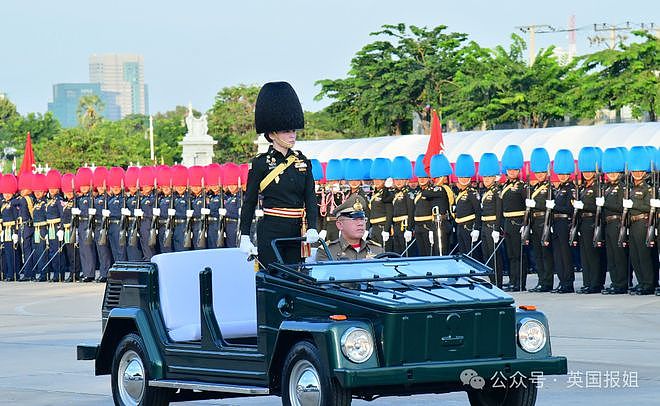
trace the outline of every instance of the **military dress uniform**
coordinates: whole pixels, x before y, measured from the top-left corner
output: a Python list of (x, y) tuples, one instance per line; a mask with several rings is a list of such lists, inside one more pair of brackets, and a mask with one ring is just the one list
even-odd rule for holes
[[(471, 251), (473, 244), (471, 234), (473, 230), (481, 231), (481, 225), (482, 218), (481, 210), (480, 197), (476, 189), (469, 185), (464, 189), (459, 191), (456, 197), (455, 204), (455, 218), (459, 253), (466, 254)], [(478, 260), (482, 259), (477, 257)]]
[(133, 231), (133, 225), (137, 224), (138, 235), (139, 233), (139, 227), (141, 220), (135, 213), (135, 209), (140, 209), (144, 214), (144, 212), (138, 203), (142, 200), (139, 193), (132, 193), (128, 192), (125, 197), (126, 201), (126, 207), (130, 212), (128, 219), (129, 229), (127, 233), (126, 256), (129, 261), (143, 261), (143, 255), (139, 236), (134, 244), (130, 244), (130, 235)]
[(208, 220), (207, 215), (202, 213), (202, 209), (206, 207), (208, 210), (207, 203), (207, 198), (206, 193), (203, 191), (192, 198), (192, 208), (193, 212), (192, 221), (193, 221), (192, 228), (192, 241), (193, 249), (198, 250), (207, 248), (207, 244), (200, 245), (200, 235), (207, 232), (203, 229), (203, 222)]
[(108, 209), (110, 213), (109, 220), (108, 241), (109, 241), (114, 261), (127, 261), (127, 236), (121, 236), (127, 231), (122, 228), (127, 226), (121, 222), (123, 218), (125, 223), (129, 214), (123, 209), (126, 209), (125, 196), (121, 193), (119, 193), (110, 197), (108, 201)]
[(170, 209), (174, 210), (174, 191), (172, 191), (167, 195), (164, 194), (160, 197), (159, 202), (160, 214), (158, 222), (158, 251), (161, 253), (173, 252), (173, 236), (170, 236), (170, 240), (166, 242), (167, 230), (170, 216), (169, 211)]
[(369, 209), (371, 214), (368, 220), (370, 227), (370, 239), (375, 243), (382, 246), (387, 252), (392, 250), (390, 241), (384, 242), (382, 232), (389, 232), (392, 226), (393, 207), (392, 204), (394, 197), (393, 190), (386, 187), (375, 189), (369, 200)]
[(493, 255), (495, 248), (499, 242), (493, 239), (493, 232), (499, 233), (502, 239), (502, 207), (501, 200), (499, 195), (500, 191), (496, 181), (490, 187), (485, 189), (481, 196), (481, 229), (482, 253), (484, 261), (489, 261), (485, 264), (489, 266), (494, 270), (495, 275), (490, 277), (491, 282), (501, 288), (503, 280), (503, 262), (501, 254), (499, 252)]
[(573, 211), (572, 201), (576, 195), (575, 188), (572, 182), (569, 181), (561, 183), (557, 189), (553, 190), (555, 205), (553, 209), (552, 237), (553, 257), (559, 280), (559, 287), (555, 289), (556, 293), (570, 293), (574, 292), (574, 283), (575, 277), (572, 260), (571, 247), (569, 243), (569, 236), (571, 219)]
[(326, 241), (332, 241), (338, 239), (339, 235), (339, 232), (336, 225), (336, 217), (332, 214), (338, 206), (340, 206), (345, 200), (345, 195), (340, 190), (333, 190), (331, 187), (326, 189), (325, 195), (323, 200), (319, 201), (319, 212), (321, 217), (319, 221), (319, 228), (326, 231)]
[(64, 235), (63, 242), (65, 246), (64, 250), (66, 254), (65, 269), (70, 273), (66, 280), (71, 283), (74, 279), (74, 275), (76, 277), (80, 276), (81, 266), (81, 261), (79, 257), (79, 249), (71, 243), (71, 236), (73, 224), (73, 219), (72, 210), (76, 199), (75, 195), (70, 199), (63, 197), (61, 202), (62, 206), (61, 225), (62, 223)]
[(630, 256), (631, 264), (637, 278), (638, 284), (637, 294), (653, 294), (656, 282), (655, 277), (654, 261), (652, 255), (655, 251), (646, 246), (646, 235), (649, 213), (651, 208), (650, 201), (652, 194), (652, 188), (643, 180), (641, 181), (635, 181), (631, 188), (630, 195), (633, 205), (629, 212), (629, 220)]
[(225, 206), (226, 211), (225, 224), (225, 231), (226, 235), (225, 242), (225, 246), (229, 248), (233, 248), (238, 246), (238, 239), (237, 241), (238, 231), (239, 211), (242, 203), (238, 194), (233, 194), (228, 192), (226, 195)]
[(406, 231), (412, 232), (414, 228), (414, 196), (406, 185), (400, 189), (395, 189), (392, 203), (393, 207), (392, 227), (393, 231), (392, 236), (392, 251), (401, 254), (406, 250), (407, 242), (404, 235)]
[[(111, 249), (110, 234), (110, 218), (107, 218), (107, 222), (105, 221), (107, 216), (104, 216), (104, 212), (109, 206), (110, 196), (106, 193), (99, 194), (94, 197), (94, 206), (96, 209), (94, 237), (99, 265), (100, 278), (106, 279), (109, 270), (113, 263), (113, 253)], [(101, 240), (102, 234), (102, 230), (105, 235), (105, 241)]]
[(210, 211), (210, 214), (207, 219), (208, 223), (207, 244), (208, 248), (217, 248), (224, 247), (224, 240), (222, 245), (218, 243), (218, 233), (220, 228), (224, 228), (224, 215), (221, 215), (220, 208), (224, 209), (224, 194), (221, 189), (218, 193), (209, 192), (208, 207)]
[(142, 260), (149, 261), (151, 260), (152, 256), (156, 254), (157, 244), (150, 246), (149, 241), (153, 216), (153, 212), (156, 202), (156, 193), (153, 189), (149, 194), (141, 194), (140, 208), (144, 214), (139, 219), (139, 242), (142, 254)]
[(525, 204), (526, 186), (520, 179), (507, 179), (507, 181), (503, 186), (500, 195), (502, 203), (504, 222), (504, 231), (506, 240), (505, 245), (509, 264), (510, 276), (509, 274), (510, 289), (517, 291), (526, 289), (527, 269), (526, 258), (521, 256), (521, 236), (520, 231), (523, 224), (523, 217), (525, 213)]
[(583, 274), (583, 281), (584, 287), (581, 293), (600, 293), (604, 287), (606, 276), (606, 269), (601, 259), (602, 251), (599, 247), (594, 247), (595, 218), (597, 209), (596, 202), (596, 198), (599, 194), (596, 181), (592, 179), (591, 183), (584, 184), (580, 189), (579, 194), (579, 200), (583, 203), (584, 207), (577, 213), (580, 217), (579, 231), (580, 235), (580, 252)]
[(81, 269), (83, 276), (82, 282), (90, 282), (94, 280), (96, 271), (97, 255), (94, 240), (88, 241), (85, 239), (89, 227), (94, 225), (90, 225), (89, 216), (89, 209), (93, 207), (93, 196), (91, 191), (78, 198), (77, 206), (80, 211), (79, 220), (78, 237), (79, 249), (81, 264)]
[(58, 237), (58, 231), (63, 230), (61, 221), (63, 210), (62, 199), (62, 195), (58, 193), (50, 197), (46, 205), (46, 209), (48, 245), (49, 252), (48, 256), (49, 266), (52, 272), (52, 281), (60, 281), (65, 279), (65, 274), (64, 257), (62, 254), (62, 246), (63, 242)]
[(186, 227), (188, 220), (188, 211), (192, 204), (189, 192), (185, 192), (181, 194), (174, 192), (174, 208), (176, 212), (174, 218), (173, 251), (175, 252), (188, 251), (191, 247), (185, 247), (186, 232), (187, 233)]
[(21, 250), (21, 260), (23, 271), (20, 281), (31, 280), (34, 276), (32, 272), (36, 258), (34, 257), (33, 248), (34, 231), (32, 215), (34, 204), (34, 197), (30, 192), (30, 194), (18, 197), (18, 223), (19, 239)]
[[(430, 211), (430, 215), (418, 215), (417, 210), (415, 216), (415, 222), (422, 221), (428, 237), (428, 230), (431, 229), (434, 235), (432, 255), (446, 255), (451, 251), (450, 242), (450, 237), (453, 230), (452, 208), (455, 200), (453, 190), (447, 185), (434, 185), (421, 191), (422, 198), (428, 200)], [(438, 221), (440, 233), (438, 236)]]
[(531, 188), (530, 198), (535, 201), (535, 207), (531, 209), (530, 216), (531, 226), (530, 241), (534, 257), (538, 279), (538, 285), (529, 290), (535, 292), (548, 292), (554, 289), (554, 277), (555, 263), (553, 255), (553, 250), (552, 237), (547, 242), (546, 246), (542, 240), (545, 222), (546, 202), (548, 199), (548, 192), (551, 186), (547, 180), (528, 187)]
[(615, 182), (608, 182), (604, 191), (604, 199), (603, 214), (605, 226), (605, 236), (607, 263), (607, 267), (610, 275), (611, 283), (610, 287), (602, 292), (608, 294), (626, 293), (628, 289), (628, 263), (626, 249), (618, 246), (618, 238), (619, 230), (622, 225), (622, 215), (623, 207), (622, 203), (624, 195), (623, 193), (624, 185), (620, 180)]
[(42, 282), (47, 280), (47, 272), (46, 268), (48, 249), (48, 234), (47, 236), (48, 227), (46, 213), (47, 198), (45, 195), (41, 198), (34, 200), (33, 213), (33, 224), (34, 228), (33, 239), (33, 248), (34, 252), (33, 256), (34, 260), (32, 269), (28, 275), (35, 278), (38, 273), (39, 275), (38, 281)]
[(18, 240), (17, 224), (18, 214), (18, 197), (14, 196), (8, 200), (3, 200), (0, 209), (0, 217), (2, 221), (2, 235), (0, 240), (2, 243), (2, 260), (4, 276), (5, 281), (15, 281), (19, 277), (18, 272), (20, 265), (20, 259), (16, 249), (17, 244), (14, 243), (14, 239)]

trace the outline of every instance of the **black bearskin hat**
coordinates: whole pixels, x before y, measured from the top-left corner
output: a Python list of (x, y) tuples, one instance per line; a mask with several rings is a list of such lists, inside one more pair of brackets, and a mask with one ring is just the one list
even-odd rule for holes
[(268, 141), (273, 142), (267, 133), (278, 131), (304, 129), (304, 119), (302, 107), (295, 91), (289, 83), (285, 82), (269, 82), (262, 87), (257, 98), (255, 110), (255, 125), (257, 133), (263, 133)]

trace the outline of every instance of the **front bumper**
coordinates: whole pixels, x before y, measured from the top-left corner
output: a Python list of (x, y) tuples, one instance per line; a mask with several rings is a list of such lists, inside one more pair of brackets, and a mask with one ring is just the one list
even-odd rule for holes
[(334, 374), (342, 386), (346, 388), (354, 388), (374, 386), (397, 385), (403, 385), (408, 386), (418, 384), (460, 382), (461, 372), (467, 369), (472, 369), (487, 381), (500, 372), (506, 377), (510, 377), (517, 373), (521, 374), (527, 378), (532, 378), (532, 372), (545, 375), (562, 375), (567, 373), (567, 359), (563, 357), (548, 357), (539, 359), (485, 360), (471, 360), (456, 362), (433, 362), (412, 364), (394, 367), (386, 367), (362, 369), (335, 369)]
[(78, 344), (77, 347), (77, 360), (95, 360), (98, 352), (99, 346), (98, 344)]

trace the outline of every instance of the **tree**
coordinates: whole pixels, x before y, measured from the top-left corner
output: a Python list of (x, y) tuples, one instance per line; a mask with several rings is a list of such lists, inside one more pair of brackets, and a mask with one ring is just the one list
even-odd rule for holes
[(2, 97), (0, 100), (0, 127), (9, 120), (19, 115), (18, 114), (16, 107), (8, 98)]
[(94, 94), (80, 96), (78, 107), (76, 111), (77, 117), (80, 125), (86, 128), (90, 128), (97, 124), (102, 119), (101, 115), (105, 107), (99, 96)]

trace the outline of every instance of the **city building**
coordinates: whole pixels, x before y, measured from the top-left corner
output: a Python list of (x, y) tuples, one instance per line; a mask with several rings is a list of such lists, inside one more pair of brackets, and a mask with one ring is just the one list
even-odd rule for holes
[(62, 83), (53, 85), (53, 101), (48, 104), (48, 111), (52, 112), (64, 128), (70, 128), (78, 125), (77, 111), (81, 97), (87, 95), (97, 95), (103, 104), (103, 108), (100, 112), (101, 116), (109, 120), (119, 120), (121, 117), (120, 106), (116, 104), (117, 94), (113, 92), (103, 91), (99, 83)]
[(130, 54), (94, 54), (89, 57), (89, 78), (91, 83), (100, 83), (102, 91), (117, 93), (116, 103), (120, 106), (121, 118), (131, 114), (140, 114), (149, 115), (147, 87), (144, 82), (144, 64), (142, 55)]

